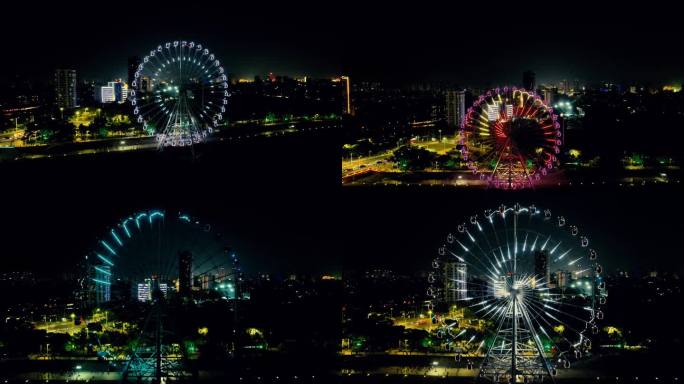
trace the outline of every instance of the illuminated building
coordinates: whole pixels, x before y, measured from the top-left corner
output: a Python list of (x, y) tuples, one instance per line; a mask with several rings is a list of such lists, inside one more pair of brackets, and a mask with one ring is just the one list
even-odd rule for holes
[(460, 300), (464, 300), (467, 296), (467, 264), (460, 262), (446, 262), (444, 265), (444, 295), (446, 303), (451, 304), (455, 303)]
[(152, 83), (149, 77), (145, 76), (143, 76), (140, 81), (139, 89), (142, 91), (147, 92), (151, 92), (152, 90)]
[(77, 82), (76, 71), (72, 69), (57, 69), (55, 72), (55, 98), (57, 106), (61, 108), (73, 108), (77, 106), (77, 95), (76, 84)]
[(111, 82), (107, 85), (112, 85), (114, 89), (115, 99), (116, 102), (122, 102), (124, 98), (123, 93), (123, 86), (121, 82)]
[(112, 86), (107, 85), (109, 86), (101, 86), (100, 89), (99, 94), (98, 101), (102, 103), (111, 103), (116, 101), (116, 97), (115, 88)]
[(92, 274), (94, 277), (93, 281), (95, 282), (95, 300), (97, 304), (105, 303), (111, 300), (111, 267), (108, 265), (100, 265), (96, 266), (93, 266)]
[(463, 262), (458, 262), (460, 263), (456, 263), (456, 274), (457, 278), (456, 285), (457, 290), (456, 295), (458, 300), (465, 300), (467, 297), (467, 264)]
[(494, 104), (486, 106), (486, 109), (488, 121), (495, 121), (499, 119), (500, 107), (501, 106), (497, 103)]
[(128, 86), (119, 79), (119, 80), (108, 82), (107, 87), (112, 87), (114, 94), (114, 102), (122, 103), (126, 101), (128, 94)]
[(128, 73), (127, 84), (132, 84), (135, 79), (135, 73), (138, 69), (138, 68), (141, 63), (141, 59), (137, 56), (133, 56), (128, 58), (127, 67)]
[(511, 118), (513, 115), (513, 105), (511, 104), (506, 104), (506, 118)]
[(200, 277), (200, 285), (202, 290), (207, 290), (211, 289), (211, 280), (210, 276), (205, 274)]
[(189, 251), (183, 251), (179, 253), (179, 277), (178, 290), (179, 294), (183, 297), (189, 297), (191, 293), (192, 287), (192, 253)]
[(568, 287), (570, 281), (572, 276), (570, 272), (560, 270), (555, 272), (556, 282), (557, 287), (563, 289)]
[(347, 76), (341, 76), (340, 79), (343, 83), (343, 87), (344, 97), (343, 96), (344, 104), (344, 113), (349, 115), (353, 115), (353, 112), (351, 104), (351, 89), (350, 78)]
[(151, 279), (145, 279), (145, 283), (138, 283), (137, 288), (137, 297), (138, 301), (143, 302), (145, 302), (151, 300), (152, 296), (152, 292), (151, 285), (152, 287)]
[(447, 123), (450, 127), (460, 127), (461, 124), (465, 115), (465, 91), (461, 90), (451, 90), (446, 92), (446, 101)]
[(536, 87), (536, 73), (530, 70), (526, 70), (528, 71), (523, 72), (523, 76), (522, 80), (523, 88), (528, 91), (534, 91)]
[(534, 257), (534, 273), (539, 285), (547, 286), (550, 282), (550, 264), (548, 258), (548, 252), (541, 250), (535, 252)]

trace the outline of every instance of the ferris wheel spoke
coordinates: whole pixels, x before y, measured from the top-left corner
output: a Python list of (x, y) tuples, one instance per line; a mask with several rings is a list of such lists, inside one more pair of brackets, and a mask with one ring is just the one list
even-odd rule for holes
[[(556, 334), (556, 336), (562, 339), (566, 342), (568, 347), (577, 348), (577, 341), (573, 341), (567, 338), (564, 334), (557, 330), (555, 325), (554, 325), (547, 319), (548, 315), (544, 317), (542, 314), (546, 312), (541, 309), (536, 311), (531, 305), (526, 308), (533, 313), (537, 315), (535, 318), (540, 327), (544, 330), (543, 332), (548, 335), (548, 334), (541, 324), (539, 319), (543, 320), (548, 327)], [(551, 318), (557, 321), (561, 325), (568, 328), (572, 332), (576, 333), (580, 338), (580, 343), (584, 335), (578, 331), (570, 325), (563, 321), (555, 319), (552, 316)], [(556, 345), (558, 349), (561, 354), (568, 352), (562, 350), (558, 344), (553, 341), (553, 337), (549, 336), (549, 339)]]
[[(447, 245), (443, 245), (443, 249), (460, 262), (465, 263), (472, 268), (479, 270), (481, 269), (478, 266), (469, 261), (464, 257), (459, 255), (454, 251), (450, 249)], [(472, 254), (466, 246), (458, 240), (454, 240), (460, 245), (462, 250), (467, 254), (471, 254), (480, 264), (480, 266), (484, 267), (484, 271), (488, 270), (486, 264), (482, 263), (476, 255)]]
[[(586, 320), (576, 316), (576, 315), (570, 313), (559, 309), (548, 303), (558, 304), (562, 303), (555, 301), (540, 301), (539, 299), (532, 297), (527, 298), (530, 302), (540, 306), (544, 308), (547, 308), (566, 316), (571, 317), (576, 320), (580, 322), (586, 322)], [(576, 308), (585, 309), (585, 307), (573, 306)], [(571, 306), (573, 305), (568, 305)]]
[[(501, 275), (499, 269), (503, 267), (494, 253), (490, 254), (481, 247), (480, 244), (470, 232), (466, 229), (465, 231), (471, 240), (476, 246), (482, 255), (482, 257), (487, 259), (491, 265), (494, 270), (493, 272), (497, 275)], [(476, 223), (480, 230), (482, 234), (481, 227), (476, 220)], [(484, 237), (486, 241), (489, 247), (489, 242), (485, 235)], [(487, 269), (490, 273), (492, 272), (487, 265)], [(485, 265), (485, 263), (481, 263)]]
[[(545, 310), (553, 307), (548, 307), (542, 306), (536, 303), (529, 303), (527, 307), (536, 312), (540, 316), (537, 318), (541, 318), (548, 322), (549, 318), (557, 322), (567, 328), (571, 331), (575, 333), (580, 337), (580, 342), (583, 337), (583, 332), (578, 331), (573, 325), (568, 323), (566, 320), (562, 320)], [(549, 326), (553, 329), (553, 325), (549, 322)], [(576, 342), (572, 343), (570, 344), (576, 344)], [(579, 321), (583, 322), (582, 320)]]
[[(449, 252), (462, 262), (466, 262), (469, 266), (480, 272), (485, 272), (489, 275), (496, 276), (496, 267), (492, 264), (494, 270), (490, 269), (488, 265), (478, 257), (475, 253), (471, 252), (469, 248), (465, 247), (462, 243), (458, 242), (461, 246), (466, 252), (466, 253), (470, 255), (469, 259), (474, 259), (479, 263), (479, 267), (473, 263), (468, 261), (464, 258), (457, 255), (451, 251)], [(486, 255), (483, 257), (487, 257)]]

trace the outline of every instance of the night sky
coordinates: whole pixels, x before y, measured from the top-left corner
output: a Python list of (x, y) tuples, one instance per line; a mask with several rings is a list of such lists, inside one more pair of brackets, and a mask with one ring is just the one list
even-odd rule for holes
[(340, 2), (321, 5), (252, 2), (236, 4), (200, 1), (184, 2), (174, 6), (159, 2), (150, 3), (119, 1), (96, 7), (91, 3), (71, 2), (65, 5), (40, 5), (41, 13), (32, 5), (4, 4), (3, 14), (18, 17), (3, 17), (0, 34), (12, 37), (5, 47), (5, 52), (13, 52), (10, 60), (1, 60), (3, 77), (17, 73), (45, 76), (56, 66), (76, 67), (84, 78), (105, 80), (125, 74), (126, 57), (143, 53), (168, 40), (184, 39), (202, 42), (216, 52), (231, 72), (243, 77), (271, 72), (292, 75), (328, 76), (344, 73), (359, 79), (404, 83), (439, 80), (471, 85), (491, 85), (519, 82), (522, 71), (533, 68), (537, 73), (539, 82), (567, 79), (625, 81), (638, 81), (658, 84), (683, 81), (680, 21), (655, 5), (650, 9), (631, 9), (621, 4), (584, 4), (576, 2), (517, 2), (507, 5), (474, 3), (451, 5), (423, 3), (419, 6), (383, 5), (364, 2)]
[[(415, 193), (410, 191), (346, 189), (339, 185), (339, 141), (335, 137), (311, 142), (270, 142), (256, 146), (225, 149), (223, 155), (195, 162), (184, 159), (167, 162), (165, 157), (144, 155), (110, 161), (40, 161), (3, 167), (1, 226), (3, 269), (26, 268), (67, 271), (111, 224), (137, 210), (154, 208), (187, 210), (221, 227), (245, 262), (246, 270), (336, 272), (354, 268), (387, 267), (404, 270), (426, 267), (440, 241), (465, 217), (499, 205), (520, 202), (557, 209), (587, 228), (604, 251), (609, 269), (660, 268), (682, 270), (681, 251), (681, 187), (668, 190), (592, 190), (532, 191), (516, 194), (488, 191)], [(47, 78), (55, 66), (75, 67), (83, 77), (101, 80), (125, 76), (126, 57), (146, 52), (165, 40), (183, 39), (200, 41), (217, 53), (232, 73), (243, 76), (268, 73), (321, 76), (345, 73), (357, 79), (403, 82), (444, 80), (473, 86), (519, 82), (523, 69), (535, 69), (539, 82), (562, 79), (627, 80), (661, 83), (683, 80), (680, 25), (640, 10), (586, 8), (574, 2), (548, 4), (516, 2), (517, 8), (492, 4), (446, 7), (436, 4), (402, 9), (402, 5), (376, 6), (347, 2), (323, 6), (213, 3), (190, 0), (179, 5), (111, 2), (96, 9), (94, 3), (63, 5), (3, 5), (0, 35), (12, 37), (5, 44), (0, 76), (6, 79), (17, 74)]]

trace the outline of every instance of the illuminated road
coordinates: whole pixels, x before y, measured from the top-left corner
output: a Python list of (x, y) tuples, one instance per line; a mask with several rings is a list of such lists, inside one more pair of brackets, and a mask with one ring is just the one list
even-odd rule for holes
[[(99, 154), (108, 153), (144, 151), (154, 151), (159, 150), (155, 137), (149, 136), (136, 137), (126, 136), (114, 137), (103, 139), (46, 145), (24, 145), (18, 142), (12, 142), (4, 135), (5, 141), (0, 141), (0, 147), (4, 147), (0, 154), (0, 160), (12, 160), (35, 159)], [(209, 136), (206, 143), (233, 142), (239, 142), (245, 140), (275, 137), (321, 131), (335, 128), (339, 126), (336, 121), (319, 121), (300, 126), (293, 124), (284, 124), (274, 125), (268, 130), (258, 130), (257, 126), (253, 132), (238, 133), (228, 128)]]
[(104, 323), (106, 322), (106, 317), (104, 313), (97, 313), (89, 319), (82, 321), (78, 325), (74, 324), (74, 320), (69, 317), (65, 317), (59, 321), (38, 322), (33, 324), (36, 330), (44, 330), (48, 333), (64, 333), (72, 335), (78, 333), (87, 326), (87, 323), (99, 322)]
[[(378, 172), (400, 172), (390, 160), (393, 152), (403, 146), (403, 144), (394, 148), (378, 154), (374, 154), (370, 156), (364, 156), (356, 158), (343, 159), (341, 167), (343, 176), (347, 175), (365, 168), (369, 168)], [(445, 138), (441, 142), (436, 140), (426, 141), (412, 141), (411, 146), (424, 149), (441, 155), (446, 153), (455, 148), (458, 138)]]

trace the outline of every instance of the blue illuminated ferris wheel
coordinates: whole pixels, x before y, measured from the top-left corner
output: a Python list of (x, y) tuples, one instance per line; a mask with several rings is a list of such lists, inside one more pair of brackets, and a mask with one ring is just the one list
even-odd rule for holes
[(187, 146), (202, 142), (216, 129), (225, 124), (225, 117), (228, 100), (228, 79), (221, 62), (206, 47), (191, 41), (175, 41), (161, 44), (144, 56), (135, 73), (135, 78), (131, 84), (132, 90), (129, 98), (133, 108), (134, 119), (150, 134), (155, 135), (159, 146)]

